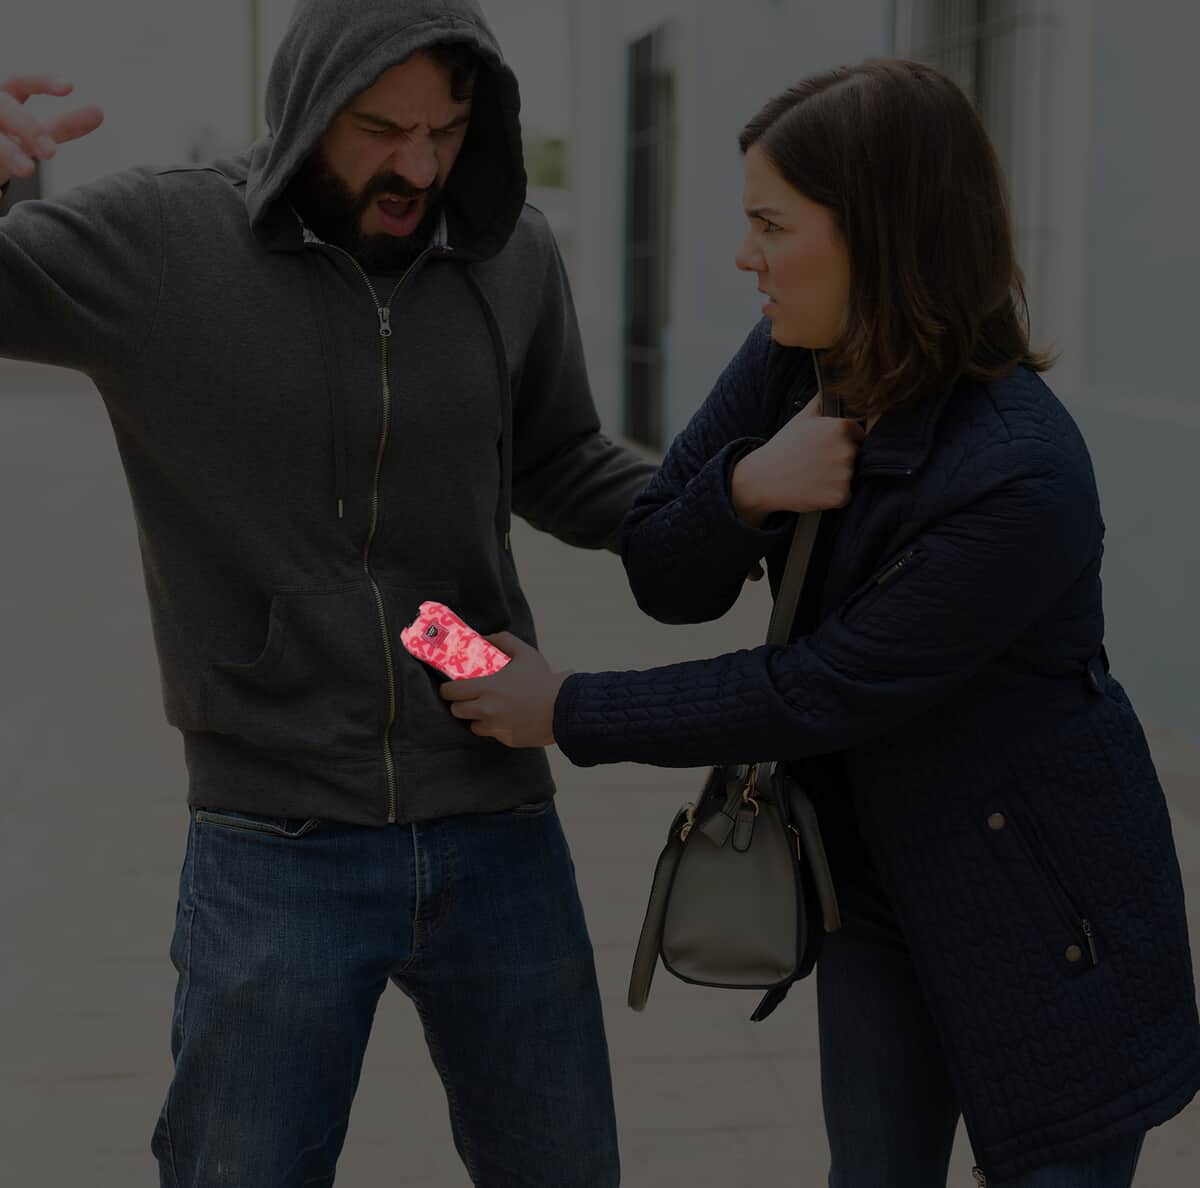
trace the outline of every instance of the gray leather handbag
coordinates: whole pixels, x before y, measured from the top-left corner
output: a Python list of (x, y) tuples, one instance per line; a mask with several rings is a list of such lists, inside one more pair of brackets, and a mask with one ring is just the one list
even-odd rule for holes
[[(795, 779), (779, 763), (715, 767), (710, 772), (696, 803), (683, 806), (672, 822), (666, 845), (658, 860), (630, 981), (627, 1003), (635, 1010), (644, 1010), (657, 961), (682, 981), (711, 987), (767, 990), (751, 1019), (764, 1020), (783, 999), (792, 984), (812, 972), (823, 934), (841, 927), (838, 905), (813, 804)], [(819, 528), (820, 512), (799, 516), (767, 635), (767, 643), (787, 644)], [(823, 415), (839, 416), (839, 406), (825, 395), (817, 368), (818, 390)]]

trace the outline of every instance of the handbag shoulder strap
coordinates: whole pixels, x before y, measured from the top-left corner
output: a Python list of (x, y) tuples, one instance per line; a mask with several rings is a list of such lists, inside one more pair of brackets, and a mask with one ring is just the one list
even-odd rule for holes
[[(785, 569), (773, 607), (766, 642), (786, 644), (789, 639), (821, 522), (821, 511), (813, 511), (798, 516)], [(825, 392), (819, 361), (813, 351), (813, 362), (817, 380), (817, 393), (815, 398), (821, 401), (821, 416), (836, 417), (841, 413), (840, 402)]]

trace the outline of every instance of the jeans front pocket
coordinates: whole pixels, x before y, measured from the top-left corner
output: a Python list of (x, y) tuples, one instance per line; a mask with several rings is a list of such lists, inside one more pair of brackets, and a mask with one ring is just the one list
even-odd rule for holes
[(548, 812), (554, 802), (553, 797), (516, 806), (507, 811), (513, 815), (526, 816), (540, 816)]
[(215, 826), (219, 828), (266, 834), (287, 839), (298, 839), (318, 828), (321, 824), (320, 818), (291, 818), (245, 812), (238, 810), (219, 810), (197, 809), (193, 815), (197, 824)]

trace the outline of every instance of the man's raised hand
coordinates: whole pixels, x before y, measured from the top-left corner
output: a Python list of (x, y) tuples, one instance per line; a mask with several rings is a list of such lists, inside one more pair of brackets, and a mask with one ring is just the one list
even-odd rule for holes
[(47, 160), (55, 155), (57, 145), (83, 137), (96, 129), (103, 120), (103, 111), (94, 106), (73, 109), (49, 120), (39, 120), (25, 104), (32, 95), (67, 96), (73, 91), (73, 84), (49, 75), (13, 75), (0, 85), (0, 185), (14, 176), (30, 176), (34, 172), (36, 160)]

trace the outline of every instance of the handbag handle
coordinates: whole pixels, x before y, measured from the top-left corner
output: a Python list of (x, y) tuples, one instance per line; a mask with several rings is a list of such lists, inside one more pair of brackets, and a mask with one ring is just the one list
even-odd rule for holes
[[(817, 510), (799, 515), (779, 590), (775, 599), (768, 629), (766, 643), (788, 643), (821, 521), (821, 512)], [(821, 400), (821, 416), (838, 417), (841, 412), (840, 401), (825, 392), (819, 360), (814, 350), (812, 358), (817, 381), (816, 399)]]

